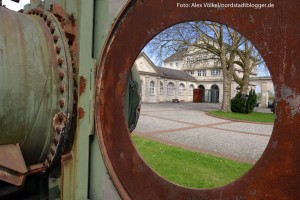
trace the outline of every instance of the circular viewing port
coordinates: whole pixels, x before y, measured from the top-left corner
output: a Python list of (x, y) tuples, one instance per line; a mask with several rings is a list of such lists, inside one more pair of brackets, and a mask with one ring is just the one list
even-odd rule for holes
[[(298, 32), (295, 28), (293, 18), (283, 26), (278, 26), (278, 22), (288, 19), (289, 13), (296, 13), (296, 9), (292, 7), (287, 11), (284, 2), (276, 1), (276, 6), (271, 9), (236, 9), (228, 8), (224, 9), (208, 8), (203, 9), (178, 7), (173, 1), (165, 1), (159, 2), (150, 0), (129, 3), (117, 20), (103, 51), (102, 58), (99, 64), (96, 79), (95, 115), (97, 134), (105, 162), (115, 186), (123, 199), (285, 199), (294, 199), (300, 196), (298, 188), (300, 173), (297, 167), (300, 163), (298, 154), (300, 146), (298, 145), (300, 124), (296, 122), (300, 120), (298, 101), (300, 88), (297, 82), (297, 74), (300, 73), (298, 66), (299, 57), (292, 53), (297, 52), (293, 41), (286, 38), (297, 38)], [(256, 163), (245, 175), (231, 183), (224, 186), (211, 189), (195, 189), (179, 186), (161, 177), (148, 166), (137, 152), (130, 137), (124, 113), (124, 97), (126, 92), (125, 88), (130, 71), (137, 57), (145, 45), (156, 35), (165, 29), (179, 23), (204, 19), (208, 21), (217, 22), (225, 25), (239, 32), (252, 42), (262, 56), (271, 73), (276, 93), (276, 118), (272, 135), (264, 153)], [(281, 12), (286, 18), (276, 14)], [(226, 3), (225, 0), (220, 0), (221, 3)], [(218, 89), (215, 85), (212, 89)]]
[[(251, 42), (240, 34), (229, 27), (211, 21), (189, 21), (172, 26), (159, 33), (145, 46), (136, 59), (133, 66), (139, 72), (140, 78), (142, 103), (139, 120), (136, 128), (131, 135), (136, 148), (144, 160), (154, 171), (167, 180), (185, 187), (198, 188), (211, 188), (223, 186), (241, 177), (253, 166), (263, 153), (269, 141), (273, 128), (275, 115), (272, 111), (274, 99), (274, 88), (271, 77), (263, 59)], [(221, 62), (222, 55), (225, 55), (226, 63)], [(234, 57), (230, 64), (230, 56)], [(226, 112), (228, 106), (231, 112)], [(227, 47), (222, 49), (222, 44)], [(230, 88), (225, 92), (224, 88)]]

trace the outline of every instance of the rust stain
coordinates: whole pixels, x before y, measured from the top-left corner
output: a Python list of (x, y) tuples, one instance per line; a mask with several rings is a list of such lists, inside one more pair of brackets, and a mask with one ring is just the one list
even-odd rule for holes
[(79, 92), (79, 96), (81, 96), (85, 90), (86, 86), (86, 79), (82, 76), (80, 76), (80, 81)]
[(57, 18), (61, 23), (64, 19), (66, 14), (61, 6), (57, 3), (53, 3), (52, 6), (52, 12)]
[(52, 124), (55, 131), (59, 132), (65, 127), (68, 122), (68, 118), (67, 114), (64, 113), (64, 112), (60, 112), (56, 114), (55, 115), (53, 119), (53, 123)]
[(79, 119), (82, 119), (84, 117), (85, 113), (84, 109), (81, 107), (79, 107), (78, 111), (78, 115)]
[(68, 162), (72, 160), (73, 157), (71, 152), (70, 152), (68, 153), (67, 153), (61, 156), (61, 161), (62, 165), (64, 165), (68, 163)]

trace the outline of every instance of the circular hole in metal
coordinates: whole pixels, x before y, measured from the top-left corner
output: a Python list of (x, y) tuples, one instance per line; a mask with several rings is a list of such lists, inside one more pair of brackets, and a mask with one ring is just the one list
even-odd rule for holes
[[(229, 27), (218, 23), (207, 21), (189, 21), (172, 26), (159, 33), (145, 46), (138, 56), (133, 66), (140, 74), (142, 105), (141, 114), (137, 127), (133, 132), (132, 137), (136, 148), (150, 167), (160, 175), (173, 183), (192, 188), (211, 188), (225, 185), (244, 175), (256, 162), (260, 158), (268, 143), (272, 132), (275, 116), (271, 110), (274, 99), (274, 88), (270, 74), (264, 61), (252, 43), (246, 38)], [(131, 107), (130, 102), (126, 101), (125, 108)], [(220, 59), (225, 59), (227, 63), (222, 63)], [(231, 62), (230, 57), (235, 57)], [(228, 107), (231, 112), (226, 112)]]
[[(138, 1), (127, 5), (115, 26), (106, 44), (98, 70), (96, 79), (97, 83), (95, 105), (96, 128), (104, 158), (108, 169), (116, 187), (123, 198), (146, 199), (223, 199), (243, 198), (247, 199), (262, 198), (294, 197), (298, 190), (291, 178), (283, 178), (282, 173), (290, 173), (295, 174), (296, 180), (299, 180), (299, 173), (292, 167), (295, 163), (299, 163), (294, 156), (297, 150), (288, 150), (285, 144), (294, 145), (295, 139), (299, 137), (295, 129), (290, 126), (300, 127), (294, 120), (300, 118), (296, 113), (289, 115), (291, 107), (286, 103), (287, 94), (291, 94), (291, 98), (297, 96), (298, 87), (294, 83), (296, 76), (285, 73), (281, 74), (282, 70), (275, 67), (282, 64), (290, 69), (295, 62), (290, 60), (286, 63), (282, 57), (270, 55), (275, 52), (286, 52), (289, 57), (292, 51), (286, 51), (282, 49), (285, 40), (278, 40), (278, 36), (286, 34), (290, 36), (295, 36), (294, 32), (288, 32), (276, 29), (279, 18), (274, 11), (282, 11), (281, 7), (277, 6), (272, 10), (255, 10), (239, 9), (234, 12), (230, 9), (204, 9), (200, 11), (195, 8), (185, 9), (177, 7), (175, 2), (164, 1), (159, 5), (147, 0), (142, 6)], [(278, 101), (275, 125), (270, 141), (262, 157), (251, 170), (239, 179), (232, 183), (222, 187), (205, 190), (199, 190), (182, 187), (168, 182), (158, 176), (146, 165), (134, 149), (128, 135), (129, 133), (125, 122), (124, 107), (125, 83), (127, 77), (136, 57), (144, 45), (162, 29), (187, 20), (197, 20), (199, 19), (207, 19), (229, 25), (250, 39), (262, 54), (272, 75)], [(267, 15), (272, 20), (267, 23), (262, 20)], [(279, 31), (268, 35), (270, 29)], [(148, 18), (144, 16), (146, 10), (150, 14)], [(295, 30), (291, 24), (286, 25), (291, 29)], [(280, 131), (289, 132), (287, 136)], [(274, 181), (282, 178), (283, 181)], [(291, 43), (287, 44), (293, 49)], [(265, 38), (261, 36), (267, 34)], [(285, 190), (288, 186), (289, 190)]]

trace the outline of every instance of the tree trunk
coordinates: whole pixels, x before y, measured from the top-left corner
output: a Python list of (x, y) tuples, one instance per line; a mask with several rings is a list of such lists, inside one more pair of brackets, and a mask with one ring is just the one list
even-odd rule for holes
[(243, 94), (248, 95), (249, 91), (249, 74), (248, 76), (246, 75), (245, 74), (243, 81), (242, 79), (242, 84), (240, 84), (240, 88), (241, 94)]
[(231, 82), (232, 82), (231, 78), (232, 78), (231, 74), (227, 71), (223, 72), (223, 98), (221, 110), (224, 112), (231, 112)]

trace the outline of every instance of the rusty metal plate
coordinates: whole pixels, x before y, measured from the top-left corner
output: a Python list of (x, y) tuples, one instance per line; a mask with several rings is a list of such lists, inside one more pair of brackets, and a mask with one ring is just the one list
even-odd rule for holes
[(19, 144), (15, 145), (12, 144), (8, 145), (0, 145), (0, 180), (10, 183), (14, 185), (18, 186), (22, 185), (24, 181), (26, 176), (24, 175), (28, 172), (21, 150)]
[[(162, 1), (149, 0), (130, 2), (117, 21), (107, 41), (97, 73), (96, 84), (95, 114), (97, 133), (108, 170), (122, 198), (127, 199), (251, 199), (300, 199), (300, 144), (300, 90), (298, 74), (300, 74), (299, 61), (300, 57), (299, 52), (299, 1), (295, 0), (284, 1), (278, 0), (268, 1), (254, 0), (250, 3), (273, 3), (275, 8), (264, 8), (260, 9), (248, 8), (225, 8), (221, 9), (192, 7), (188, 8), (181, 7), (176, 3), (187, 3), (191, 1)], [(277, 100), (276, 119), (273, 132), (268, 145), (262, 156), (252, 169), (236, 181), (222, 187), (210, 189), (198, 189), (186, 188), (170, 183), (151, 170), (138, 154), (131, 141), (125, 120), (124, 111), (124, 97), (127, 78), (134, 61), (145, 44), (158, 33), (164, 29), (178, 23), (190, 20), (206, 20), (215, 21), (231, 27), (252, 41), (265, 60), (273, 79)], [(219, 0), (220, 3), (241, 3), (237, 0)], [(206, 1), (197, 0), (197, 3), (206, 3)]]

